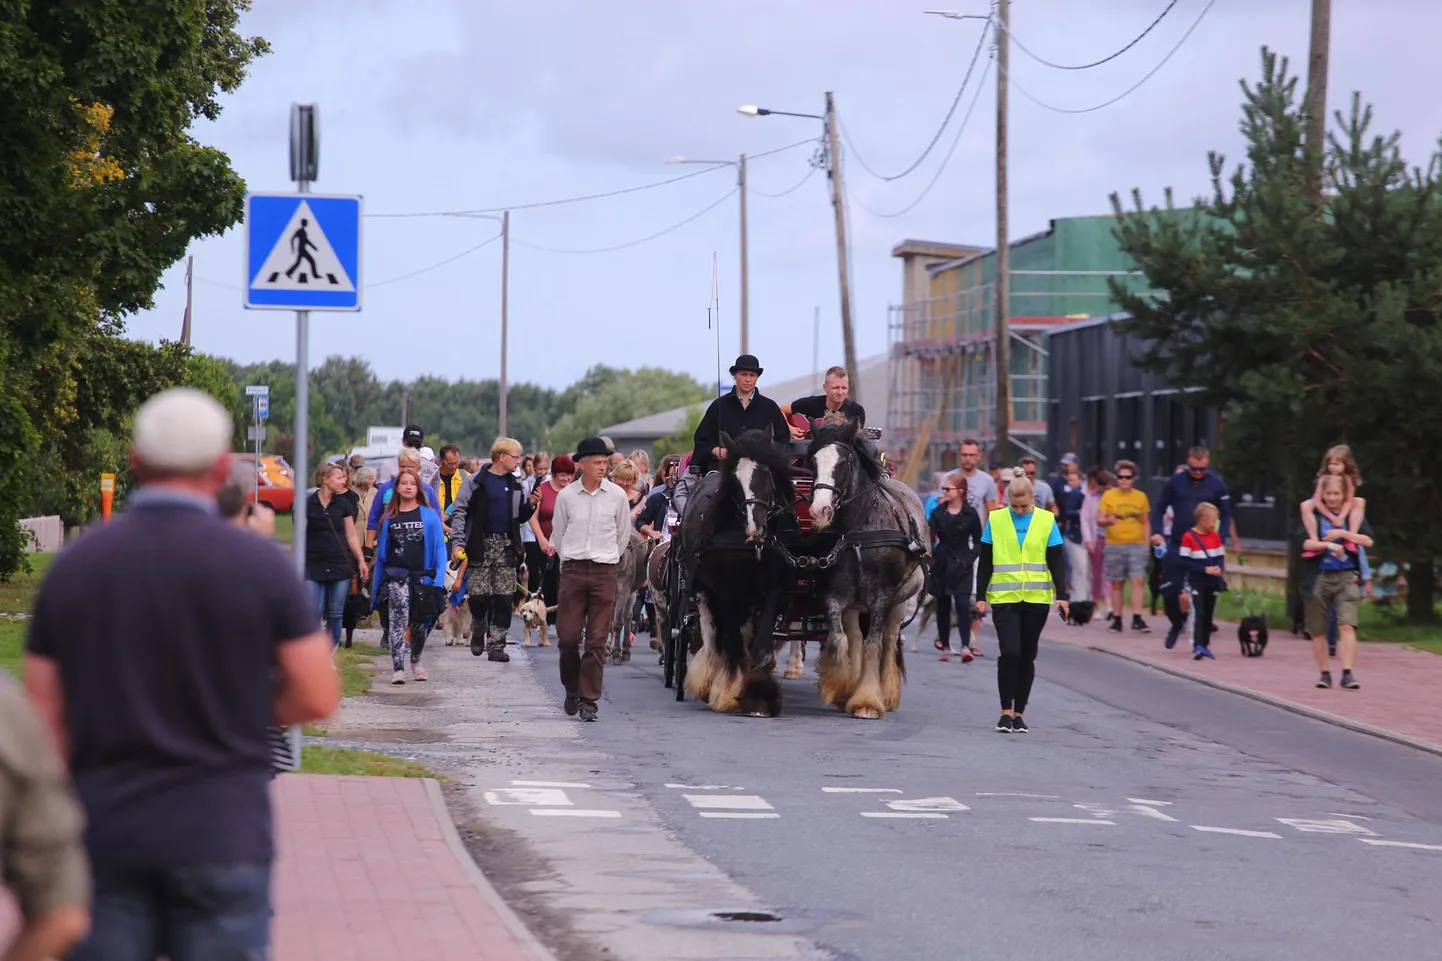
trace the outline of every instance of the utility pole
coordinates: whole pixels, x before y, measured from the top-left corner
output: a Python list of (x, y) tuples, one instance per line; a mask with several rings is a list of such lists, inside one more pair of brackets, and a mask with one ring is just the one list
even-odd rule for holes
[(410, 394), (409, 390), (404, 390), (402, 400), (402, 415), (401, 420), (403, 429), (409, 425), (409, 408)]
[(993, 292), (995, 307), (995, 340), (994, 353), (996, 396), (994, 460), (1004, 465), (1010, 465), (1011, 388), (1009, 368), (1010, 346), (1009, 341), (1010, 291), (1008, 220), (1007, 141), (1009, 45), (1009, 0), (997, 0), (998, 28), (995, 32), (997, 64), (996, 192), (997, 230)]
[(746, 156), (741, 154), (738, 161), (738, 182), (740, 210), (740, 352), (744, 354), (749, 353), (749, 266), (747, 212), (747, 175)]
[(1331, 0), (1312, 0), (1309, 63), (1305, 109), (1307, 117), (1306, 142), (1308, 149), (1314, 151), (1313, 190), (1320, 201), (1322, 182), (1321, 177), (1325, 154), (1326, 100), (1329, 66)]
[(509, 211), (504, 211), (502, 217), (502, 245), (501, 318), (501, 348), (499, 384), (498, 418), (499, 436), (508, 436), (508, 376), (507, 365), (508, 343), (508, 279), (509, 257)]
[(188, 347), (191, 343), (193, 273), (193, 256), (188, 256), (186, 274), (186, 301), (181, 336), (181, 344)]
[(827, 139), (830, 177), (835, 218), (844, 360), (851, 379), (851, 398), (857, 399), (859, 381), (852, 324), (843, 183), (833, 93), (825, 92), (825, 130)]

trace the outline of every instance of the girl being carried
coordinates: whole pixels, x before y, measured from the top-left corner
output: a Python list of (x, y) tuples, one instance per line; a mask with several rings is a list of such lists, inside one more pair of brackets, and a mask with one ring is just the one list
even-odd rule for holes
[[(1317, 485), (1312, 497), (1302, 503), (1300, 509), (1308, 540), (1318, 540), (1318, 514), (1325, 516), (1330, 523), (1357, 534), (1365, 516), (1365, 500), (1355, 495), (1362, 482), (1359, 470), (1349, 445), (1337, 445), (1327, 451), (1317, 476)], [(1332, 514), (1325, 506), (1321, 495), (1323, 478), (1336, 475), (1342, 478), (1345, 498), (1337, 514)]]

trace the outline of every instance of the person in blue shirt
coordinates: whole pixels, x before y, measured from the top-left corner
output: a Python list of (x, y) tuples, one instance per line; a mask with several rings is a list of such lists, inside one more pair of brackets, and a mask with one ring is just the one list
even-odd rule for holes
[[(1215, 504), (1219, 513), (1218, 531), (1225, 545), (1231, 526), (1231, 501), (1227, 486), (1222, 477), (1209, 469), (1209, 450), (1196, 445), (1189, 450), (1185, 470), (1172, 475), (1152, 505), (1152, 547), (1166, 547), (1166, 555), (1163, 559), (1163, 581), (1161, 591), (1165, 611), (1171, 626), (1164, 645), (1169, 648), (1175, 645), (1186, 623), (1186, 616), (1181, 607), (1181, 595), (1185, 578), (1180, 561), (1180, 539), (1190, 526), (1182, 519), (1193, 518), (1198, 504), (1207, 503)], [(1168, 507), (1179, 521), (1173, 525), (1170, 540), (1161, 534)]]

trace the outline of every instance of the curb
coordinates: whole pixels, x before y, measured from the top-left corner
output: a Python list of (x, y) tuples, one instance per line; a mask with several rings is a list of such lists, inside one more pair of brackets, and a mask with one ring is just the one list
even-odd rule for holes
[(559, 961), (556, 957), (531, 931), (509, 906), (473, 860), (465, 847), (451, 818), (438, 781), (432, 778), (423, 778), (423, 782), (427, 796), (442, 832), (446, 845), (484, 898), (497, 914), (517, 942), (536, 961)]
[(1087, 650), (1112, 656), (1150, 669), (1274, 706), (1293, 713), (1308, 717), (1362, 734), (1376, 737), (1442, 757), (1442, 744), (1437, 744), (1331, 713), (1247, 688), (1230, 682), (1218, 680), (1180, 669), (1158, 664), (1133, 655), (1087, 644)]

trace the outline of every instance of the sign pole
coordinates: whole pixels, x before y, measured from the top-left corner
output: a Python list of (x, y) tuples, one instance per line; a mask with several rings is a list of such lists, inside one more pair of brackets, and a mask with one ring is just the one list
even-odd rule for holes
[[(303, 577), (305, 566), (305, 542), (306, 492), (308, 488), (308, 432), (309, 408), (308, 357), (309, 311), (301, 310), (296, 312), (297, 356), (295, 376), (296, 392), (294, 427), (295, 487), (297, 496), (293, 505), (293, 547), (295, 563)], [(310, 181), (302, 178), (298, 183), (298, 193), (305, 194), (310, 192)]]
[[(255, 462), (254, 504), (258, 507), (259, 502), (261, 459), (261, 433), (258, 429), (254, 431), (255, 437), (255, 451), (256, 455)], [(260, 401), (258, 396), (253, 400), (253, 420), (257, 429), (261, 422), (259, 417)]]

